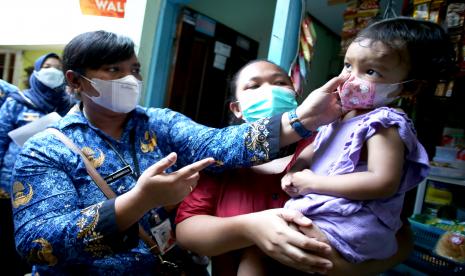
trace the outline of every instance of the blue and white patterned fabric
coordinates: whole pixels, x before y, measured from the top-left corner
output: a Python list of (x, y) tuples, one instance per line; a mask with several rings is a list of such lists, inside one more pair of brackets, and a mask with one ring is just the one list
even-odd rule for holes
[[(35, 74), (31, 74), (29, 80), (30, 88), (21, 92), (18, 89), (9, 91), (7, 98), (0, 108), (0, 198), (9, 198), (9, 192), (11, 185), (11, 175), (16, 157), (20, 150), (20, 147), (12, 141), (8, 135), (9, 132), (26, 124), (36, 120), (49, 113), (55, 111), (63, 116), (68, 112), (75, 102), (71, 98), (65, 91), (63, 86), (53, 89), (48, 87), (42, 83), (36, 78)], [(38, 58), (35, 63), (34, 70), (39, 71), (45, 61), (50, 57), (59, 58), (55, 53), (48, 53)]]
[(1, 79), (0, 80), (0, 106), (1, 106), (11, 92), (14, 92), (19, 90), (17, 87)]
[(0, 198), (10, 198), (9, 193), (11, 186), (11, 175), (16, 158), (21, 149), (16, 143), (14, 143), (8, 135), (8, 132), (34, 121), (45, 115), (43, 112), (32, 108), (10, 97), (9, 96), (0, 108)]
[[(144, 275), (152, 273), (157, 261), (137, 236), (137, 223), (124, 233), (118, 232), (115, 220), (114, 200), (107, 200), (88, 174), (81, 157), (48, 132), (41, 132), (27, 141), (16, 162), (13, 177), (12, 198), (17, 248), (22, 255), (35, 264), (33, 272), (57, 274), (75, 272), (85, 275), (92, 274), (105, 275), (109, 274)], [(243, 166), (250, 166), (275, 157), (279, 149), (280, 116), (260, 120), (254, 123), (220, 129), (205, 127), (174, 111), (167, 109), (137, 107), (130, 115), (119, 140), (115, 140), (90, 124), (76, 105), (55, 127), (72, 140), (86, 155), (100, 174), (105, 177), (125, 166), (122, 159), (133, 168), (136, 159), (141, 172), (171, 152), (178, 153), (178, 161), (171, 171), (206, 157), (215, 157), (218, 165), (210, 166), (212, 170)], [(108, 184), (118, 194), (123, 194), (134, 187), (136, 181), (130, 174)], [(139, 221), (149, 231), (148, 214)], [(135, 141), (136, 158), (132, 157), (131, 141)], [(113, 144), (114, 150), (107, 143)]]

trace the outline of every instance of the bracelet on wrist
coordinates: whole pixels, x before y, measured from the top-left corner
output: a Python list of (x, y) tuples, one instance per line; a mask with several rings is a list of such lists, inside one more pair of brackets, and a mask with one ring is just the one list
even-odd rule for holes
[(296, 109), (294, 109), (288, 112), (288, 114), (289, 122), (291, 126), (297, 134), (303, 138), (307, 138), (311, 136), (313, 132), (305, 128), (303, 124), (302, 124), (297, 116), (296, 111)]

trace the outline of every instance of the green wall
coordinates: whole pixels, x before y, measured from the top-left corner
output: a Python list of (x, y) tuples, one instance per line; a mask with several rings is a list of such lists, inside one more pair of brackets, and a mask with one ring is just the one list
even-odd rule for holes
[(331, 78), (339, 74), (342, 69), (343, 60), (340, 54), (340, 37), (332, 32), (317, 21), (314, 21), (315, 30), (317, 34), (317, 38), (314, 55), (310, 65), (310, 71), (307, 75), (307, 80), (305, 95), (324, 84)]
[[(140, 45), (138, 45), (138, 53), (137, 53), (139, 61), (141, 64), (141, 74), (145, 84), (147, 83), (149, 71), (150, 62), (152, 59), (152, 57), (156, 32), (160, 10), (161, 5), (161, 1), (153, 1), (147, 0), (144, 18), (144, 22), (142, 27), (142, 31)], [(144, 96), (147, 92), (147, 85), (144, 85), (143, 90), (144, 88), (143, 94), (141, 98), (141, 104), (144, 105), (145, 96)]]

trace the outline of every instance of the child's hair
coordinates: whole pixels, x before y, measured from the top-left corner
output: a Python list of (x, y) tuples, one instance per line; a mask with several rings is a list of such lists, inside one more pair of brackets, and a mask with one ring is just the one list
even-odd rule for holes
[(373, 42), (381, 42), (392, 49), (400, 53), (406, 49), (410, 65), (410, 71), (407, 80), (416, 80), (430, 82), (436, 82), (437, 80), (449, 78), (455, 69), (454, 52), (449, 37), (443, 28), (439, 25), (432, 22), (403, 17), (399, 17), (378, 21), (370, 25), (358, 33), (357, 37), (351, 42), (356, 42), (365, 39), (369, 39)]

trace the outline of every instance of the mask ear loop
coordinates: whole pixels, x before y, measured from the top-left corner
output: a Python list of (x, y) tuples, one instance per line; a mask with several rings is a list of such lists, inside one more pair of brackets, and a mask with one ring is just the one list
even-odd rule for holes
[(408, 80), (396, 83), (392, 83), (389, 85), (402, 85), (400, 84), (404, 85), (403, 84), (415, 81), (418, 81), (415, 79), (412, 79)]
[(90, 83), (93, 84), (95, 84), (95, 82), (93, 81), (81, 74), (77, 73), (78, 74), (80, 75), (78, 76), (84, 79)]

